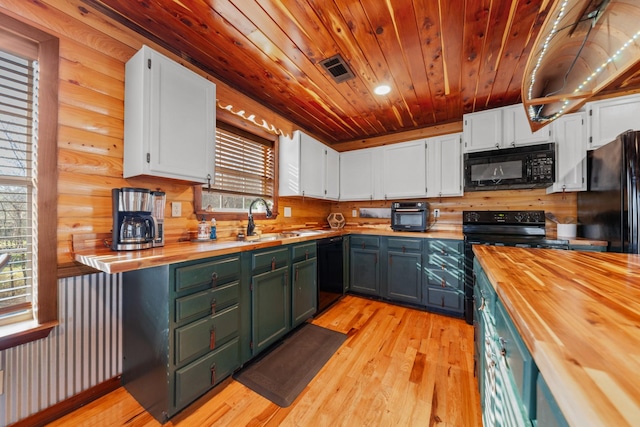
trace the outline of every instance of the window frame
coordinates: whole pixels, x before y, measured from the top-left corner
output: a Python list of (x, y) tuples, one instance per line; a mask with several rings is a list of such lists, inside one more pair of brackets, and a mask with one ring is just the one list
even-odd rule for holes
[[(258, 212), (252, 213), (254, 220), (261, 220), (276, 219), (278, 215), (278, 208), (279, 164), (279, 140), (278, 136), (254, 127), (248, 127), (246, 123), (232, 117), (227, 117), (218, 109), (217, 114), (218, 122), (223, 123), (227, 128), (230, 126), (241, 135), (246, 135), (247, 137), (256, 136), (273, 142), (274, 158), (274, 172), (273, 195), (272, 218), (266, 218), (266, 213), (262, 212)], [(195, 214), (198, 219), (203, 218), (209, 220), (215, 217), (216, 220), (247, 220), (248, 212), (207, 211), (202, 205), (202, 184), (194, 185), (194, 210)]]
[(37, 242), (38, 262), (34, 267), (38, 273), (38, 280), (34, 285), (32, 306), (34, 314), (34, 320), (13, 323), (0, 327), (0, 350), (12, 347), (46, 337), (58, 323), (57, 276), (57, 194), (58, 172), (57, 168), (58, 152), (57, 148), (58, 126), (59, 39), (54, 36), (8, 16), (0, 13), (0, 27), (15, 34), (17, 44), (20, 39), (27, 39), (38, 44), (38, 59), (40, 66), (40, 75), (38, 143), (38, 181), (37, 204), (38, 219), (37, 226)]

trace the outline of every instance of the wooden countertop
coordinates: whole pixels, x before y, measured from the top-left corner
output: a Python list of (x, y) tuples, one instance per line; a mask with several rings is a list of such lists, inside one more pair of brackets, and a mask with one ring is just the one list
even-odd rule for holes
[(107, 248), (94, 249), (87, 251), (74, 252), (74, 257), (76, 261), (100, 271), (111, 274), (188, 261), (276, 246), (350, 234), (370, 234), (392, 236), (414, 237), (418, 238), (463, 239), (462, 233), (445, 231), (425, 233), (407, 232), (396, 232), (388, 230), (358, 228), (335, 230), (328, 229), (320, 230), (311, 230), (312, 233), (287, 238), (268, 241), (235, 241), (183, 242), (167, 244), (163, 247), (133, 251), (113, 251)]
[(612, 253), (584, 252), (481, 246), (474, 246), (475, 254), (516, 326), (563, 413), (571, 426), (640, 426), (640, 255)]

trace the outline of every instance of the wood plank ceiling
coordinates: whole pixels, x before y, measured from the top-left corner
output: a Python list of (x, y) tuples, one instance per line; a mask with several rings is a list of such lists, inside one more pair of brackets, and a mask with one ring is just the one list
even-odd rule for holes
[[(182, 0), (82, 0), (88, 5), (124, 24), (193, 63), (232, 87), (269, 107), (329, 144), (353, 141), (462, 120), (462, 114), (520, 102), (522, 75), (528, 55), (553, 0)], [(337, 84), (319, 63), (337, 54), (344, 58), (355, 75), (353, 79)], [(374, 95), (373, 88), (381, 83), (389, 84), (393, 90), (386, 96)]]

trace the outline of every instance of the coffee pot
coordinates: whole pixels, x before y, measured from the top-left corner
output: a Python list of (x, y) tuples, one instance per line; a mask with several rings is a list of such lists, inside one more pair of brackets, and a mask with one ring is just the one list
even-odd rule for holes
[(152, 193), (149, 189), (135, 188), (117, 188), (112, 190), (113, 221), (111, 249), (116, 250), (136, 250), (150, 248), (154, 246), (154, 242), (158, 228), (157, 224), (152, 214)]

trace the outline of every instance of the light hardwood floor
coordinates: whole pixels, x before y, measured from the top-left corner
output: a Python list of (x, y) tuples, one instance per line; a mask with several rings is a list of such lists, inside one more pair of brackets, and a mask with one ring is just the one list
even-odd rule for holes
[[(313, 321), (314, 324), (349, 334), (347, 340), (289, 408), (281, 408), (234, 380), (227, 381), (227, 386), (212, 391), (170, 420), (166, 426), (406, 426), (482, 426), (476, 380), (473, 375), (473, 328), (460, 320), (352, 296), (347, 296)], [(49, 426), (160, 426), (123, 387), (54, 422)]]

